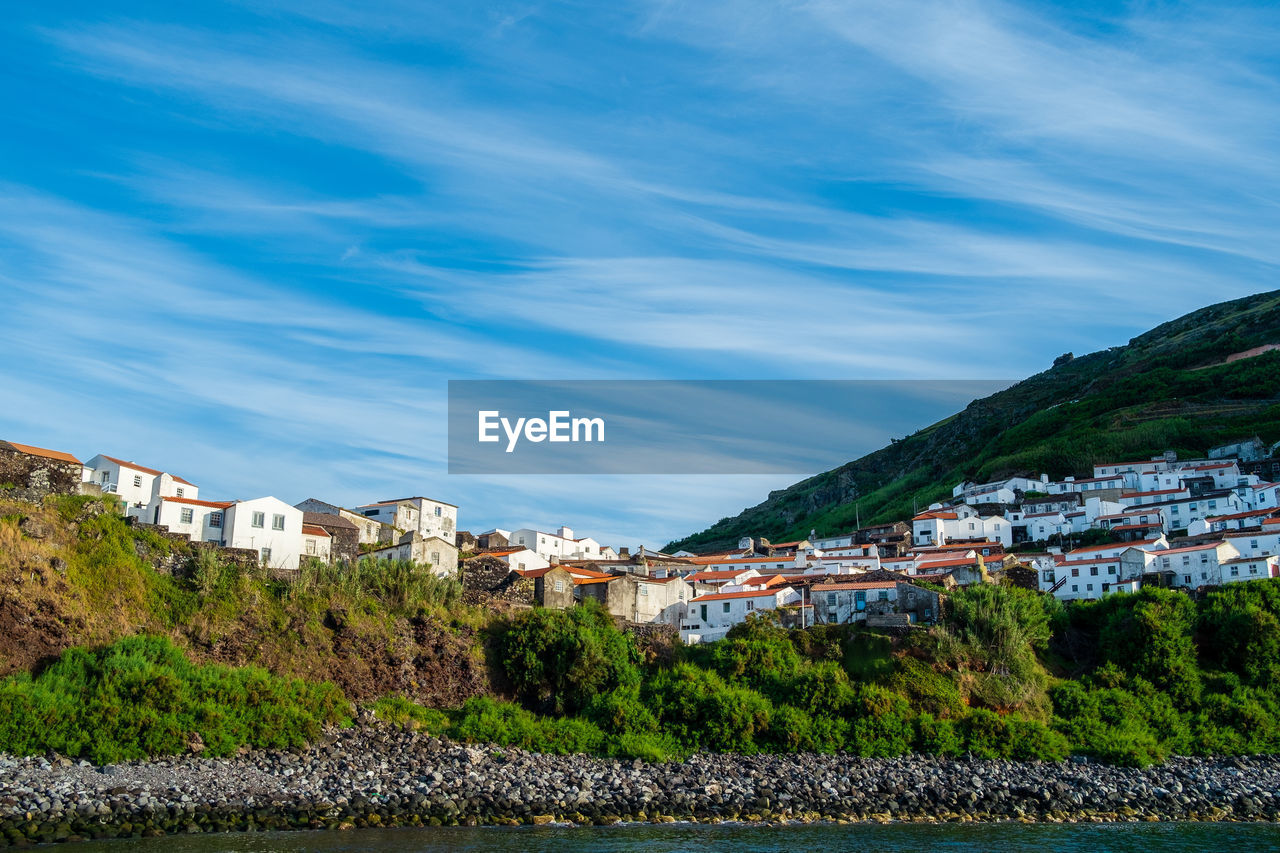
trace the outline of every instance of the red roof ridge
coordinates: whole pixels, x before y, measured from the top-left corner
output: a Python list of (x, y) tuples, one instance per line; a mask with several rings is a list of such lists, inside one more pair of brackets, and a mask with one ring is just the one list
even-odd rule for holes
[(14, 442), (0, 440), (0, 446), (6, 446), (18, 452), (34, 456), (78, 464), (82, 464), (78, 459), (69, 453), (42, 448), (34, 446), (21, 444)]

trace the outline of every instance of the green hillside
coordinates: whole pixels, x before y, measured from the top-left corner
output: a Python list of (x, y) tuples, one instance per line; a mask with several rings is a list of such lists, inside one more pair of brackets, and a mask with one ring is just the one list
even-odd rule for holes
[(1094, 462), (1146, 457), (1172, 448), (1184, 457), (1201, 455), (1211, 446), (1255, 434), (1268, 442), (1280, 441), (1280, 349), (1226, 363), (1226, 357), (1268, 344), (1280, 344), (1280, 290), (1210, 306), (1157, 327), (1122, 346), (1071, 359), (1060, 358), (1054, 367), (973, 404), (955, 415), (862, 458), (770, 494), (766, 501), (666, 547), (704, 552), (733, 547), (742, 536), (766, 536), (775, 540), (842, 532), (856, 525), (909, 518), (915, 507), (948, 497), (954, 484), (964, 479), (983, 481), (1016, 474), (1091, 475)]

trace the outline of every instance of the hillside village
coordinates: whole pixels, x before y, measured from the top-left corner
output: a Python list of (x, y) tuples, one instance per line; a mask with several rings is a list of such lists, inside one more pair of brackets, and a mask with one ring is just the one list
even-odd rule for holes
[(609, 547), (561, 525), (554, 533), (533, 529), (493, 529), (477, 534), (458, 529), (459, 507), (445, 501), (415, 495), (348, 507), (311, 497), (293, 506), (270, 495), (244, 500), (209, 500), (195, 483), (179, 475), (100, 453), (83, 462), (70, 453), (0, 440), (0, 495), (36, 502), (51, 494), (113, 495), (130, 522), (240, 556), (287, 580), (309, 561), (338, 564), (366, 559), (410, 561), (441, 577), (458, 577), (484, 600), (563, 609), (593, 598), (621, 622), (679, 634), (686, 643), (714, 642), (755, 612), (772, 611), (787, 626), (861, 622), (878, 627), (904, 629), (937, 621), (949, 589), (976, 583), (1012, 583), (1066, 600), (1090, 600), (1151, 585), (1199, 594), (1220, 584), (1280, 576), (1280, 464), (1276, 451), (1255, 438), (1213, 448), (1204, 459), (1179, 460), (1172, 451), (1151, 459), (1097, 464), (1089, 478), (1017, 476), (994, 482), (955, 484), (950, 501), (931, 505), (907, 520), (776, 544), (763, 537), (744, 537), (733, 550), (707, 554)]

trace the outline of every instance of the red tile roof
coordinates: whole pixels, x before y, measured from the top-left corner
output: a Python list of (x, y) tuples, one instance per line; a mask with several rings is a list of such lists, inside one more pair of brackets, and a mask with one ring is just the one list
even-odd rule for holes
[(866, 581), (863, 582), (825, 583), (816, 585), (812, 588), (811, 593), (819, 593), (833, 591), (871, 589), (887, 589), (896, 587), (896, 581)]
[[(126, 467), (135, 470), (154, 476), (158, 476), (166, 472), (140, 465), (136, 463), (102, 454), (104, 458), (122, 467)], [(173, 480), (184, 484), (193, 486), (196, 485), (176, 475), (170, 474)]]
[(330, 534), (322, 528), (316, 526), (303, 524), (302, 531), (305, 535), (319, 536), (329, 538)]
[(171, 496), (162, 496), (161, 501), (222, 509), (230, 508), (234, 502), (209, 501), (190, 498)]
[(784, 587), (780, 589), (761, 589), (724, 593), (715, 593), (694, 598), (691, 603), (748, 598), (774, 597), (779, 593), (790, 588)]
[(78, 464), (81, 464), (79, 460), (71, 454), (7, 441), (0, 441), (0, 446), (23, 454)]

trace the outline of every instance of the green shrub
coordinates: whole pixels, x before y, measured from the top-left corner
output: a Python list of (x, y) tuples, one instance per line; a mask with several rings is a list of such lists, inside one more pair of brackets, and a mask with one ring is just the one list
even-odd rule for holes
[(409, 726), (437, 736), (446, 733), (451, 724), (450, 716), (444, 711), (424, 707), (399, 696), (384, 696), (373, 702), (372, 708), (379, 719), (390, 723)]
[(643, 695), (666, 729), (683, 748), (728, 752), (753, 753), (759, 751), (755, 737), (767, 728), (773, 710), (768, 698), (746, 687), (727, 684), (716, 672), (701, 669), (687, 662), (656, 674), (645, 686)]
[(632, 639), (618, 630), (608, 613), (592, 600), (580, 606), (564, 610), (533, 609), (519, 616), (499, 634), (497, 645), (500, 663), (521, 700), (527, 707), (556, 714), (576, 713), (588, 707), (597, 696), (625, 689), (634, 689), (640, 682), (640, 654)]
[(478, 697), (467, 700), (455, 714), (455, 720), (448, 733), (452, 737), (460, 740), (517, 747), (525, 750), (557, 754), (600, 753), (605, 745), (605, 734), (588, 721), (578, 718), (541, 718), (513, 703), (497, 701), (488, 697)]
[(948, 719), (940, 720), (927, 713), (918, 716), (915, 721), (915, 735), (914, 744), (917, 751), (926, 754), (944, 756), (958, 756), (963, 750), (963, 741), (953, 721)]
[(0, 751), (32, 755), (50, 750), (103, 763), (186, 752), (197, 734), (207, 755), (227, 756), (243, 745), (278, 749), (298, 747), (319, 735), (324, 725), (345, 722), (349, 706), (336, 686), (276, 677), (257, 667), (194, 666), (169, 640), (151, 637), (131, 637), (102, 650), (71, 649), (38, 676), (19, 675), (0, 680)]

